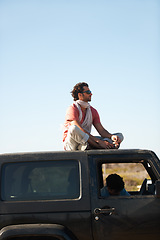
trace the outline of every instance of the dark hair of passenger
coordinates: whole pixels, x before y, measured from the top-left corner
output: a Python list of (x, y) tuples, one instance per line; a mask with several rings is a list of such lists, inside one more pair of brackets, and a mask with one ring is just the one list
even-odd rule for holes
[(121, 192), (119, 191), (123, 190), (124, 186), (124, 183), (123, 178), (116, 174), (113, 174), (109, 175), (106, 179), (106, 186), (110, 188), (111, 189), (116, 190), (114, 191)]
[(71, 92), (71, 94), (74, 100), (75, 101), (79, 99), (78, 97), (78, 93), (82, 93), (84, 89), (83, 88), (84, 86), (88, 87), (88, 84), (84, 82), (81, 82), (76, 84)]

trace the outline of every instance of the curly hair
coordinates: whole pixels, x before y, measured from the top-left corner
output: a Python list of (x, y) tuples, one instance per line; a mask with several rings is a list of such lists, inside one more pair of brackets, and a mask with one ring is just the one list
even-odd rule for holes
[(78, 93), (82, 93), (83, 92), (83, 88), (84, 86), (88, 87), (88, 84), (84, 82), (81, 82), (76, 84), (71, 92), (71, 94), (74, 99), (74, 101), (75, 101), (79, 99), (78, 97)]
[(124, 186), (124, 183), (123, 178), (116, 174), (110, 174), (106, 179), (106, 183), (107, 187), (111, 188), (109, 189), (115, 189), (113, 190), (119, 191), (123, 190)]

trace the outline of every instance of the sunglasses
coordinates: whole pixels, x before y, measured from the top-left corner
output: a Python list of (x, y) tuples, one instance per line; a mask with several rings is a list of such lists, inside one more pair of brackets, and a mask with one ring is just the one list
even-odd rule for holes
[(89, 90), (84, 91), (81, 93), (85, 93), (89, 94), (93, 93)]

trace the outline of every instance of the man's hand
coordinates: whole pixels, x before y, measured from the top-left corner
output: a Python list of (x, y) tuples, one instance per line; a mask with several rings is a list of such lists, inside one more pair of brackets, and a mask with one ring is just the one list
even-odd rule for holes
[(119, 147), (121, 142), (120, 138), (116, 135), (112, 135), (111, 140), (112, 140), (115, 147), (117, 150)]
[(96, 142), (98, 143), (99, 148), (106, 149), (114, 149), (115, 148), (114, 144), (109, 143), (109, 142), (98, 139)]

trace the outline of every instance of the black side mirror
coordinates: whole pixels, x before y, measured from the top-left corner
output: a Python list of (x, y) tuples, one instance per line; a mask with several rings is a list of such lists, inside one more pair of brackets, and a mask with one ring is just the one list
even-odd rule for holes
[(158, 179), (155, 183), (156, 197), (159, 198), (160, 198), (160, 179)]

